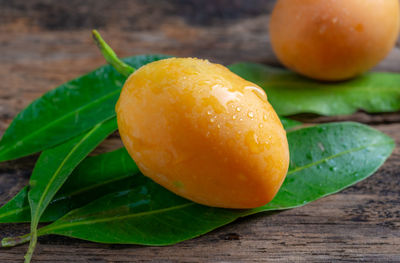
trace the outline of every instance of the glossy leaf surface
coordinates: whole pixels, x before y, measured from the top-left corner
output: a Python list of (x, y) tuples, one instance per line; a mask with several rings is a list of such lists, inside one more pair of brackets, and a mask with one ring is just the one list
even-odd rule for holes
[(37, 161), (29, 182), (28, 198), (31, 214), (31, 233), (30, 244), (24, 259), (26, 263), (30, 262), (37, 242), (37, 229), (39, 221), (44, 211), (57, 192), (78, 164), (99, 144), (111, 133), (117, 129), (116, 117), (111, 117), (113, 118), (97, 124), (87, 132), (55, 147), (46, 150), (42, 153)]
[(256, 83), (266, 91), (268, 99), (278, 114), (284, 116), (292, 115), (302, 113), (313, 113), (323, 115), (344, 115), (351, 114), (358, 110), (362, 110), (373, 113), (382, 112), (391, 112), (400, 110), (400, 74), (390, 73), (379, 73), (377, 72), (367, 73), (357, 78), (346, 81), (332, 83), (320, 82), (302, 77), (290, 71), (252, 63), (240, 63), (229, 66), (230, 70), (249, 81)]
[[(49, 148), (76, 136), (89, 129), (95, 125), (112, 117), (115, 116), (114, 108), (124, 81), (125, 77), (116, 72), (111, 66), (106, 65), (92, 72), (64, 84), (55, 89), (48, 92), (34, 101), (26, 108), (17, 115), (4, 134), (0, 142), (0, 161), (10, 160), (25, 156)], [(168, 57), (163, 55), (144, 55), (127, 58), (124, 61), (136, 68), (153, 61), (159, 60)]]
[[(121, 148), (115, 151), (87, 158), (75, 169), (47, 207), (39, 222), (47, 222), (54, 221), (73, 209), (83, 206), (111, 192), (120, 191), (134, 187), (134, 180), (133, 175), (139, 172), (138, 168), (124, 148)], [(0, 209), (0, 223), (7, 223), (30, 222), (30, 209), (28, 199), (28, 187), (24, 187), (18, 194)]]
[(31, 212), (31, 223), (32, 227), (31, 231), (36, 228), (40, 218), (46, 208), (62, 185), (75, 168), (95, 147), (103, 141), (106, 137), (117, 129), (116, 118), (112, 118), (96, 125), (86, 133), (85, 133), (55, 147), (47, 150), (42, 153), (37, 161), (29, 182), (28, 198)]
[[(341, 190), (364, 179), (376, 171), (391, 153), (395, 145), (391, 138), (367, 126), (355, 123), (331, 123), (296, 130), (288, 133), (288, 138), (291, 151), (291, 162), (288, 175), (275, 199), (265, 206), (249, 210), (234, 210), (213, 208), (196, 204), (175, 195), (142, 176), (135, 177), (137, 181), (137, 187), (131, 190), (114, 193), (99, 199), (86, 206), (72, 211), (53, 223), (39, 230), (38, 235), (56, 234), (105, 243), (121, 243), (155, 245), (164, 245), (171, 244), (198, 236), (233, 221), (239, 217), (265, 211), (286, 209), (300, 206), (317, 199)], [(3, 245), (11, 244), (13, 239), (4, 239)]]
[(339, 191), (364, 179), (375, 172), (384, 162), (390, 155), (395, 146), (393, 139), (386, 135), (368, 126), (357, 123), (349, 122), (340, 123), (330, 123), (297, 130), (288, 134), (288, 139), (290, 150), (290, 167), (283, 185), (276, 197), (269, 203), (262, 207), (253, 210), (257, 211), (280, 210), (304, 205), (319, 198)]

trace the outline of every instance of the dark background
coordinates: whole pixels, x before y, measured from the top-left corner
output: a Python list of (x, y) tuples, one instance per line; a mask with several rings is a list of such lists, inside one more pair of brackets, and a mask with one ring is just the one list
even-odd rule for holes
[[(275, 1), (261, 0), (134, 0), (90, 1), (10, 0), (0, 0), (0, 136), (4, 131), (14, 116), (31, 101), (47, 91), (66, 81), (92, 70), (105, 62), (93, 43), (90, 34), (91, 29), (97, 28), (121, 57), (147, 53), (164, 53), (179, 56), (194, 56), (225, 64), (241, 61), (250, 61), (275, 65), (279, 64), (272, 52), (268, 37), (268, 20)], [(375, 175), (351, 188), (303, 207), (269, 215), (263, 214), (248, 217), (198, 238), (168, 247), (149, 247), (121, 245), (107, 245), (54, 236), (41, 238), (34, 258), (35, 262), (207, 262), (243, 262), (247, 261), (272, 262), (330, 262), (335, 261), (400, 262), (400, 151), (397, 147), (391, 158)], [(27, 182), (37, 155), (0, 164), (0, 204), (4, 203), (15, 195)], [(323, 117), (304, 115), (294, 117), (307, 122), (319, 122), (339, 120), (353, 120), (367, 123), (395, 138), (396, 142), (400, 144), (400, 113), (369, 115), (361, 111), (351, 116)], [(399, 44), (375, 70), (400, 72), (400, 51)], [(0, 249), (0, 262), (21, 262), (27, 247), (23, 246), (9, 249)], [(0, 237), (28, 233), (28, 225), (4, 224), (0, 226)], [(121, 145), (119, 139), (115, 134), (96, 151), (104, 151)]]

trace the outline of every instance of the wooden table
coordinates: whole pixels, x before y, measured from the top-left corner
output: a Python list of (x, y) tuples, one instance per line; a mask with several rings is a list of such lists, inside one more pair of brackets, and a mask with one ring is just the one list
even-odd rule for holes
[[(89, 31), (93, 28), (98, 28), (120, 56), (148, 53), (164, 53), (179, 56), (195, 56), (226, 64), (239, 61), (251, 61), (277, 65), (277, 61), (272, 53), (268, 37), (268, 15), (275, 1), (254, 0), (250, 1), (218, 0), (200, 1), (192, 0), (126, 1), (122, 0), (104, 1), (46, 1), (0, 0), (0, 135), (4, 132), (14, 116), (31, 101), (56, 86), (102, 65), (104, 61), (92, 42)], [(41, 237), (34, 258), (34, 262), (134, 262), (243, 262), (247, 261), (276, 262), (324, 262), (341, 261), (400, 262), (400, 150), (398, 146), (393, 154), (381, 169), (370, 178), (338, 194), (327, 197), (301, 208), (289, 210), (269, 215), (261, 214), (242, 219), (196, 239), (165, 247), (150, 247), (126, 245), (105, 245), (56, 236)], [(37, 156), (33, 156), (0, 164), (0, 204), (4, 203), (16, 194), (27, 182)], [(296, 117), (309, 122), (321, 122), (337, 120), (354, 120), (369, 124), (393, 137), (400, 145), (400, 113), (371, 115), (363, 113), (358, 113), (351, 116), (328, 117), (302, 116)], [(400, 72), (400, 50), (399, 45), (375, 70)], [(21, 262), (28, 245), (0, 250), (0, 262)], [(0, 237), (22, 234), (28, 232), (28, 224), (2, 224), (0, 228)], [(113, 136), (96, 151), (103, 151), (120, 145), (119, 139)]]

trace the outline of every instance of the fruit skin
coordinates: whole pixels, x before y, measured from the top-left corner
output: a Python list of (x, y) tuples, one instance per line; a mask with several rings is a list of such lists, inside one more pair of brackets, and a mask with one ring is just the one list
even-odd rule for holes
[(278, 0), (271, 15), (269, 27), (271, 43), (276, 55), (285, 66), (301, 74), (315, 79), (331, 81), (344, 80), (360, 74), (370, 69), (385, 57), (394, 46), (399, 31), (400, 17), (398, 0)]
[(289, 161), (289, 153), (286, 134), (277, 115), (269, 103), (263, 90), (254, 84), (243, 79), (230, 71), (224, 66), (193, 58), (170, 58), (145, 65), (131, 75), (124, 85), (116, 108), (119, 130), (123, 143), (143, 174), (175, 193), (198, 203), (211, 206), (229, 208), (252, 208), (266, 204), (275, 196), (285, 177)]

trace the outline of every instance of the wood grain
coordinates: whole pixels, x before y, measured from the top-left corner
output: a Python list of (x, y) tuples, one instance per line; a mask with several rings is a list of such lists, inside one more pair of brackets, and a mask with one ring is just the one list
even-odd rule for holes
[[(248, 1), (230, 0), (198, 1), (194, 0), (150, 1), (142, 0), (128, 1), (124, 0), (100, 1), (0, 0), (0, 130), (1, 135), (14, 116), (34, 99), (58, 85), (104, 64), (103, 59), (92, 43), (89, 30), (98, 27), (120, 56), (148, 53), (164, 53), (179, 56), (196, 56), (227, 64), (240, 61), (251, 61), (275, 65), (279, 64), (272, 52), (268, 37), (268, 15), (275, 1), (252, 0)], [(400, 150), (398, 146), (391, 157), (379, 171), (368, 179), (340, 193), (323, 199), (301, 208), (275, 213), (266, 213), (245, 218), (198, 238), (168, 247), (152, 247), (99, 244), (62, 237), (50, 236), (41, 238), (34, 258), (35, 262), (264, 262), (332, 262), (336, 261), (355, 262), (400, 262)], [(0, 164), (0, 204), (5, 203), (26, 184), (37, 156), (33, 156)], [(350, 120), (367, 123), (393, 137), (400, 145), (400, 113), (370, 115), (360, 112), (351, 116), (323, 117), (302, 114), (294, 117), (300, 120), (310, 122), (320, 122)], [(375, 70), (400, 72), (400, 49), (398, 45), (388, 57)], [(27, 246), (0, 250), (0, 262), (21, 262)], [(26, 233), (29, 229), (27, 224), (2, 224), (0, 228), (0, 237)], [(119, 138), (115, 135), (96, 150), (102, 152), (120, 145)]]

